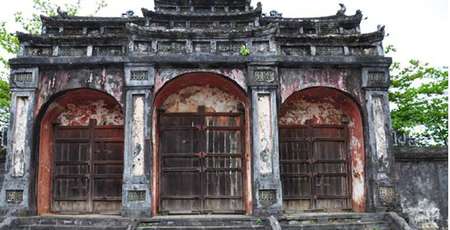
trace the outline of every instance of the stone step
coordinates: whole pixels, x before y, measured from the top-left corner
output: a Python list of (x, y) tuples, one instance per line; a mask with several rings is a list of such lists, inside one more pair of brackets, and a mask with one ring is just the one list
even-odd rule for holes
[(387, 223), (383, 222), (377, 222), (352, 223), (338, 223), (332, 224), (334, 223), (322, 224), (315, 224), (293, 225), (286, 225), (282, 224), (281, 226), (283, 230), (318, 230), (316, 229), (325, 230), (391, 230), (392, 228)]
[(247, 230), (256, 229), (262, 230), (267, 229), (271, 229), (269, 221), (266, 218), (262, 219), (244, 216), (239, 217), (215, 216), (210, 217), (206, 216), (202, 217), (186, 217), (182, 218), (178, 217), (170, 217), (160, 218), (145, 220), (141, 220), (137, 227), (138, 230), (144, 230), (159, 229), (170, 230), (174, 229), (191, 230), (208, 229), (208, 230), (231, 229)]
[(106, 229), (119, 230), (126, 230), (131, 225), (131, 221), (129, 219), (117, 217), (78, 217), (56, 216), (47, 216), (43, 217), (25, 217), (17, 218), (12, 221), (10, 229), (29, 229), (31, 230), (56, 229), (73, 230), (71, 229), (96, 230)]
[(111, 226), (101, 227), (103, 226), (87, 226), (71, 225), (73, 226), (65, 225), (28, 225), (22, 226), (23, 225), (15, 227), (10, 229), (19, 230), (69, 230), (127, 230), (128, 226), (117, 227)]
[(235, 225), (225, 226), (222, 225), (218, 226), (139, 226), (135, 229), (140, 230), (151, 230), (155, 229), (170, 230), (199, 230), (203, 229), (212, 230), (229, 229), (250, 230), (261, 230), (270, 229), (263, 225), (250, 225), (252, 226), (246, 225)]
[(85, 217), (73, 217), (50, 216), (46, 217), (30, 217), (18, 218), (13, 221), (17, 224), (24, 225), (34, 224), (53, 225), (80, 225), (80, 226), (84, 225), (88, 226), (95, 225), (103, 225), (106, 223), (109, 225), (117, 226), (129, 224), (129, 219), (117, 217), (118, 218), (104, 217), (97, 217), (93, 218)]

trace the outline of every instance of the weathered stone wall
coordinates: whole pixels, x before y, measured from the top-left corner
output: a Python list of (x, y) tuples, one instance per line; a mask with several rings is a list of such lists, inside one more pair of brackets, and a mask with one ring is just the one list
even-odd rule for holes
[(5, 164), (6, 150), (1, 148), (0, 149), (0, 189), (3, 184), (4, 176), (4, 175), (6, 171)]
[(395, 147), (394, 152), (396, 160), (395, 169), (396, 188), (400, 196), (400, 202), (403, 213), (411, 226), (418, 229), (448, 229), (447, 221), (448, 219), (448, 152), (446, 148), (428, 148), (406, 147)]

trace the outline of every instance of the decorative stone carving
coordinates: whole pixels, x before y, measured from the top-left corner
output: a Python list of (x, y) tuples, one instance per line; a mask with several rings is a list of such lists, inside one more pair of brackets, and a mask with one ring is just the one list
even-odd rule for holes
[(259, 190), (259, 200), (261, 205), (266, 207), (275, 204), (277, 201), (276, 190)]
[(396, 195), (395, 191), (393, 187), (380, 186), (379, 188), (378, 186), (378, 193), (380, 200), (384, 206), (389, 206), (387, 207), (394, 205), (396, 199)]
[(122, 46), (94, 46), (93, 49), (93, 56), (120, 56), (124, 54)]
[(170, 53), (179, 54), (186, 53), (187, 48), (186, 47), (186, 42), (184, 41), (159, 41), (158, 44), (158, 52), (161, 53), (165, 54)]
[(245, 45), (246, 43), (243, 41), (231, 41), (233, 42), (225, 41), (218, 41), (217, 44), (217, 52), (220, 53), (224, 53), (234, 55), (239, 54), (239, 53), (241, 46)]
[(211, 51), (211, 43), (208, 41), (194, 41), (193, 44), (193, 51), (197, 53), (210, 53)]
[(311, 54), (311, 48), (308, 46), (282, 46), (281, 49), (281, 51), (283, 55), (294, 56), (310, 56)]
[(138, 53), (149, 53), (153, 52), (152, 47), (152, 42), (150, 41), (134, 41), (134, 51)]
[(147, 81), (149, 79), (148, 72), (149, 71), (141, 71), (137, 70), (135, 71), (131, 71), (131, 73), (130, 80), (133, 81)]
[(58, 55), (61, 56), (86, 56), (87, 54), (87, 46), (60, 46), (58, 50)]
[(33, 73), (29, 72), (19, 72), (12, 75), (12, 79), (11, 80), (17, 83), (29, 83), (33, 82)]
[(316, 55), (319, 56), (339, 56), (344, 55), (344, 48), (340, 46), (317, 46), (316, 49)]
[(254, 75), (255, 81), (260, 82), (262, 82), (271, 83), (275, 81), (275, 72), (271, 70), (256, 70), (254, 73)]
[(258, 53), (265, 53), (270, 51), (270, 45), (269, 41), (254, 41), (252, 44), (253, 52)]
[(362, 72), (363, 82), (363, 87), (370, 88), (388, 88), (390, 83), (388, 69), (384, 68), (364, 68)]
[(25, 48), (25, 54), (29, 56), (52, 56), (52, 47), (36, 46), (29, 46)]
[(146, 191), (144, 190), (140, 190), (132, 191), (134, 190), (129, 190), (128, 192), (128, 196), (127, 198), (129, 202), (141, 202), (146, 200)]
[(368, 84), (371, 85), (381, 85), (386, 84), (386, 73), (382, 71), (373, 71), (368, 73)]
[(19, 204), (23, 202), (23, 190), (7, 190), (6, 193), (6, 202), (9, 204)]
[(350, 53), (351, 55), (360, 56), (376, 56), (378, 55), (378, 51), (377, 47), (373, 46), (369, 46), (365, 47), (363, 46), (359, 46), (357, 47), (349, 47)]

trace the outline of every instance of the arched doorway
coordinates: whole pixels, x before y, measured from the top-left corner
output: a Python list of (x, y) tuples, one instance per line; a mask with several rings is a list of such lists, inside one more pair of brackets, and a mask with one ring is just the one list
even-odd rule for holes
[(249, 145), (248, 100), (244, 91), (231, 81), (221, 76), (207, 73), (193, 73), (177, 77), (165, 85), (157, 94), (155, 100), (155, 140), (154, 174), (155, 184), (157, 188), (154, 201), (154, 214), (190, 214), (221, 213), (249, 213), (251, 209), (250, 152)]
[(121, 106), (114, 98), (107, 94), (99, 91), (88, 89), (77, 89), (63, 92), (56, 96), (43, 107), (40, 117), (42, 117), (40, 125), (38, 185), (38, 214), (48, 213), (69, 214), (119, 214), (121, 206), (122, 190), (123, 158), (123, 114)]
[(280, 138), (280, 170), (283, 193), (284, 212), (313, 211), (364, 211), (365, 205), (364, 158), (364, 145), (362, 119), (358, 105), (351, 97), (336, 89), (321, 87), (307, 89), (294, 93), (283, 103), (279, 120)]

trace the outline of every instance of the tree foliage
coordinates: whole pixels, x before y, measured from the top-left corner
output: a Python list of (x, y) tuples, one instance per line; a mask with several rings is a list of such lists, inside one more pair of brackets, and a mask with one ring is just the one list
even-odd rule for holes
[[(447, 145), (448, 135), (448, 72), (447, 68), (439, 68), (433, 67), (426, 63), (423, 63), (417, 60), (411, 60), (407, 65), (403, 67), (398, 63), (394, 63), (391, 68), (391, 87), (389, 95), (392, 104), (391, 112), (393, 127), (396, 131), (402, 134), (406, 134), (418, 140), (418, 144), (427, 146), (434, 145)], [(386, 51), (395, 51), (395, 48), (391, 48)]]

